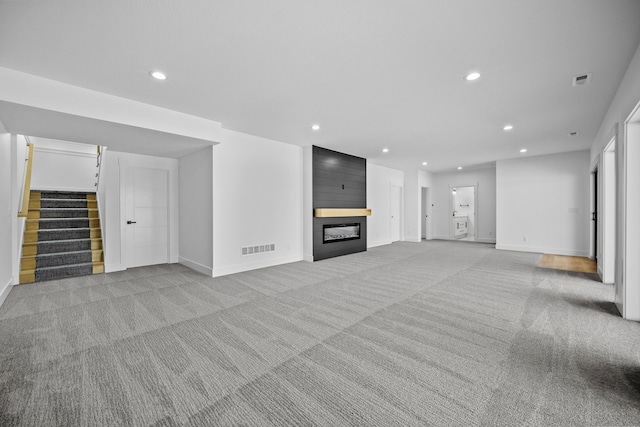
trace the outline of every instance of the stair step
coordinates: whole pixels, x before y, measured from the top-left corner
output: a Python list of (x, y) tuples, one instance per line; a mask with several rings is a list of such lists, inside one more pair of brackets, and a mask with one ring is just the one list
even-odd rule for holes
[(34, 256), (38, 254), (42, 254), (68, 252), (84, 250), (98, 250), (102, 249), (102, 241), (99, 237), (94, 239), (71, 239), (42, 242), (32, 242), (23, 244), (23, 256)]
[(93, 274), (93, 263), (89, 262), (90, 263), (82, 263), (71, 265), (59, 266), (55, 267), (39, 268), (35, 268), (35, 280), (36, 282), (63, 278), (80, 276)]
[(36, 191), (31, 191), (21, 261), (20, 283), (25, 283), (102, 273), (104, 272), (104, 259), (99, 218), (96, 193), (59, 191)]
[(20, 283), (28, 283), (59, 279), (71, 277), (75, 277), (96, 274), (104, 273), (104, 263), (100, 262), (98, 263), (84, 263), (72, 265), (24, 270), (20, 271)]
[(98, 210), (93, 208), (41, 208), (35, 209), (29, 208), (28, 217), (30, 219), (53, 218), (98, 218)]
[(103, 251), (99, 249), (97, 250), (88, 250), (61, 252), (32, 255), (23, 255), (21, 259), (21, 270), (32, 270), (43, 267), (70, 264), (74, 264), (88, 262), (103, 262)]
[(88, 199), (92, 195), (95, 201), (95, 193), (80, 192), (50, 191), (40, 191), (40, 197), (50, 199)]
[(36, 265), (36, 269), (40, 268), (87, 263), (93, 262), (92, 253), (89, 249), (88, 251), (79, 251), (63, 253), (45, 254), (35, 256)]
[(99, 228), (100, 224), (99, 219), (77, 218), (42, 218), (40, 219), (27, 219), (26, 224), (26, 230), (29, 231), (52, 229), (84, 228)]
[(63, 199), (40, 199), (40, 209), (47, 208), (87, 208), (87, 200)]
[(98, 228), (69, 228), (67, 229), (56, 229), (34, 230), (25, 231), (24, 238), (25, 243), (50, 241), (57, 240), (84, 239), (88, 239), (101, 237), (101, 230)]

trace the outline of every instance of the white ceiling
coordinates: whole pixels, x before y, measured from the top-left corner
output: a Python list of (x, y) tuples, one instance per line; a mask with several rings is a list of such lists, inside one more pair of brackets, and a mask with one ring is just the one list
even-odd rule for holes
[(0, 101), (0, 118), (5, 122), (11, 124), (11, 128), (22, 134), (57, 140), (104, 146), (111, 150), (139, 154), (145, 154), (173, 158), (178, 158), (214, 144), (210, 141), (139, 127), (38, 108), (8, 102)]
[[(640, 0), (340, 0), (220, 0), (150, 0), (130, 2), (79, 1), (0, 1), (0, 66), (218, 121), (230, 129), (298, 145), (313, 144), (371, 159), (375, 163), (401, 169), (419, 168), (424, 160), (429, 171), (441, 171), (521, 156), (519, 149), (527, 147), (529, 156), (589, 148), (633, 54), (640, 43)], [(571, 76), (593, 72), (591, 85), (572, 88)], [(147, 74), (157, 68), (169, 75), (165, 82), (153, 81)], [(463, 76), (474, 69), (483, 74), (477, 82), (465, 82)], [(317, 133), (309, 129), (314, 122), (323, 126)], [(501, 129), (508, 122), (515, 127), (508, 133)], [(569, 137), (568, 132), (578, 130), (578, 137)]]

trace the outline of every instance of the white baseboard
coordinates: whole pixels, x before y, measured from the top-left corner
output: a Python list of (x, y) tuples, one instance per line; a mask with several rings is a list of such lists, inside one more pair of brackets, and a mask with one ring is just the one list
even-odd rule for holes
[(422, 239), (415, 237), (404, 237), (406, 238), (402, 241), (408, 242), (412, 242), (419, 243), (423, 240)]
[(314, 262), (314, 258), (312, 254), (304, 254), (303, 256), (303, 260), (307, 262)]
[(217, 277), (263, 268), (300, 261), (304, 260), (302, 254), (279, 258), (273, 258), (261, 261), (218, 268), (214, 267), (212, 275), (213, 277)]
[(124, 265), (117, 263), (119, 264), (106, 264), (105, 262), (105, 273), (109, 273), (113, 272), (122, 271), (126, 270), (126, 267)]
[(495, 239), (487, 238), (477, 238), (473, 241), (477, 242), (486, 243), (495, 244), (496, 242), (496, 240)]
[(13, 278), (10, 278), (6, 284), (4, 285), (0, 291), (0, 306), (3, 304), (7, 297), (13, 286), (14, 282)]
[(367, 246), (367, 248), (371, 248), (386, 245), (391, 244), (392, 242), (388, 240), (383, 240), (379, 241), (373, 242), (368, 241)]
[(213, 277), (213, 268), (204, 265), (189, 259), (183, 257), (179, 257), (178, 262), (188, 267), (209, 277)]
[(589, 250), (563, 249), (543, 247), (534, 247), (514, 245), (507, 245), (497, 244), (495, 249), (501, 250), (518, 251), (523, 252), (542, 253), (560, 255), (589, 257)]
[[(431, 240), (446, 240), (457, 241), (462, 239), (456, 239), (451, 237), (447, 235), (436, 235), (432, 236)], [(496, 242), (495, 238), (484, 238), (476, 237), (475, 240), (471, 241), (472, 242), (477, 242), (484, 243), (495, 244)]]
[(451, 240), (450, 236), (448, 235), (432, 235), (432, 240)]

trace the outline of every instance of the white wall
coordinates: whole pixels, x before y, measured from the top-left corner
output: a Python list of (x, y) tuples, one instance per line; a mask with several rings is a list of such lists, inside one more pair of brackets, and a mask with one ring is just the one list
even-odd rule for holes
[(619, 125), (621, 134), (619, 140), (622, 140), (624, 130), (623, 127), (624, 122), (632, 112), (634, 108), (640, 101), (640, 45), (639, 45), (633, 58), (610, 105), (606, 115), (600, 126), (598, 133), (592, 144), (590, 152), (591, 164), (595, 161), (610, 141), (613, 135), (612, 133), (614, 126)]
[(30, 137), (30, 141), (34, 144), (34, 156), (32, 169), (31, 188), (35, 190), (55, 190), (95, 192), (97, 155), (97, 147), (93, 145), (75, 143), (34, 137)]
[(415, 242), (421, 242), (421, 188), (419, 184), (419, 171), (416, 169), (404, 170), (404, 202), (402, 215), (403, 223), (401, 240)]
[(450, 201), (452, 187), (476, 186), (477, 195), (476, 216), (476, 241), (488, 242), (492, 243), (496, 241), (496, 169), (492, 168), (465, 170), (432, 174), (433, 184), (432, 198), (433, 202), (433, 238), (442, 239), (451, 239), (452, 220), (451, 199)]
[(625, 201), (625, 219), (623, 223), (626, 236), (624, 248), (624, 261), (622, 265), (624, 277), (623, 284), (623, 316), (627, 319), (640, 321), (640, 261), (640, 224), (638, 220), (640, 216), (640, 170), (638, 166), (640, 162), (640, 105), (633, 117), (626, 125), (625, 146), (625, 158), (626, 181), (624, 197)]
[(391, 226), (390, 213), (391, 211), (390, 200), (391, 184), (402, 188), (404, 185), (404, 175), (403, 171), (393, 169), (373, 164), (367, 161), (367, 206), (372, 209), (372, 215), (367, 218), (367, 247), (373, 247), (391, 243)]
[(101, 179), (105, 179), (105, 205), (100, 207), (104, 210), (105, 223), (101, 225), (104, 232), (103, 238), (105, 262), (105, 272), (117, 271), (126, 269), (126, 249), (124, 244), (126, 223), (125, 212), (125, 169), (129, 166), (133, 166), (168, 170), (169, 176), (169, 262), (174, 263), (178, 262), (179, 241), (178, 174), (179, 160), (173, 159), (118, 152), (107, 150), (103, 159)]
[[(12, 187), (14, 179), (12, 179), (12, 160), (11, 135), (8, 133), (0, 133), (0, 243), (0, 306), (5, 299), (14, 283), (13, 278), (13, 250), (14, 252), (13, 239), (14, 215), (12, 207)], [(4, 132), (4, 127), (0, 124), (0, 129)]]
[(15, 135), (16, 143), (13, 149), (16, 150), (16, 177), (18, 181), (18, 190), (14, 196), (14, 202), (16, 202), (19, 210), (21, 209), (22, 198), (24, 191), (26, 163), (25, 159), (27, 158), (28, 148), (26, 138), (22, 135)]
[(590, 213), (589, 209), (590, 187), (589, 151), (574, 152), (501, 161), (497, 161), (497, 249), (501, 249), (566, 255), (589, 256)]
[[(637, 250), (631, 253), (627, 252), (629, 242), (640, 242), (640, 236), (629, 236), (626, 222), (627, 218), (632, 221), (637, 221), (637, 213), (629, 213), (626, 201), (629, 194), (637, 194), (639, 183), (636, 182), (627, 187), (627, 166), (637, 170), (639, 159), (628, 159), (627, 155), (625, 122), (640, 101), (640, 44), (621, 82), (604, 119), (601, 124), (597, 135), (591, 147), (590, 155), (592, 163), (597, 160), (610, 140), (617, 134), (616, 145), (616, 161), (617, 183), (616, 208), (616, 225), (615, 298), (616, 304), (623, 317), (630, 318), (625, 311), (626, 297), (625, 287), (628, 280), (626, 268), (630, 265), (637, 264), (637, 260), (640, 256)], [(635, 277), (630, 283), (640, 283), (640, 277)], [(602, 174), (598, 177), (602, 180)]]
[(179, 159), (179, 262), (209, 276), (213, 276), (213, 150), (211, 146)]
[[(218, 276), (301, 260), (303, 256), (303, 198), (302, 194), (303, 178), (303, 151), (301, 147), (223, 129), (222, 143), (213, 148), (214, 165), (213, 169), (214, 243), (214, 276)], [(277, 250), (242, 256), (241, 247), (275, 244)]]
[(0, 66), (0, 99), (14, 103), (81, 117), (87, 117), (144, 129), (148, 129), (210, 141), (218, 141), (221, 134), (221, 124), (207, 119), (91, 90), (48, 79), (6, 68)]

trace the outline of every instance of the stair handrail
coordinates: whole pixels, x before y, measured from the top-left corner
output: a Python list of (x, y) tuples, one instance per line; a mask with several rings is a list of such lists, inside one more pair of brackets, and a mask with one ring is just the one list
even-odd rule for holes
[(99, 220), (102, 243), (103, 259), (103, 263), (105, 259), (106, 249), (105, 220), (103, 210), (104, 212), (104, 208), (101, 204), (101, 190), (99, 186), (100, 181), (102, 164), (105, 150), (108, 147), (104, 146), (97, 146), (97, 159), (96, 169), (97, 167), (95, 188), (96, 192), (96, 201), (98, 209), (98, 216)]
[(102, 147), (98, 145), (97, 147), (97, 151), (96, 164), (97, 171), (95, 175), (96, 181), (94, 185), (96, 188), (96, 193), (98, 188), (100, 178), (102, 159)]
[(21, 202), (20, 209), (18, 213), (18, 217), (27, 217), (30, 197), (32, 168), (34, 153), (34, 144), (31, 143), (28, 136), (24, 136), (27, 145), (26, 156), (25, 160), (26, 164), (23, 170), (23, 178), (21, 188), (21, 193), (20, 198)]

